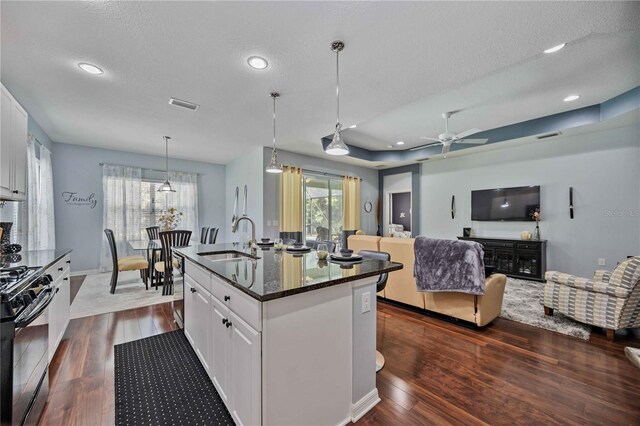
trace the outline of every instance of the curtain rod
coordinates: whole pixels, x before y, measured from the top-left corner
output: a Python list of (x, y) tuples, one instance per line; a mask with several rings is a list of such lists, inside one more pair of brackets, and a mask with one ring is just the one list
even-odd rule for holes
[[(162, 173), (166, 173), (166, 170), (154, 169), (152, 168), (138, 167), (143, 170), (158, 172)], [(129, 167), (137, 167), (139, 166), (133, 166), (121, 165), (117, 164), (100, 162), (98, 165), (100, 167), (104, 166), (105, 164), (108, 165), (120, 166)], [(176, 170), (169, 170), (169, 172), (187, 173), (192, 174), (200, 175), (203, 173), (193, 172), (188, 172)]]
[[(320, 175), (332, 177), (343, 178), (346, 176), (333, 173), (317, 171), (309, 169), (303, 168), (302, 167), (302, 171), (308, 173)], [(353, 177), (362, 180), (362, 178), (355, 176), (351, 176)]]

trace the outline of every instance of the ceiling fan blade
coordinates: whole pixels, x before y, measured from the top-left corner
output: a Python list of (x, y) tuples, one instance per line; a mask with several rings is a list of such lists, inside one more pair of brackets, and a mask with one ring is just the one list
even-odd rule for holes
[(481, 131), (481, 129), (475, 128), (471, 128), (473, 129), (469, 129), (458, 134), (456, 134), (456, 139), (463, 139), (465, 138)]
[(427, 137), (420, 137), (420, 139), (432, 140), (433, 141), (439, 142), (441, 141), (437, 138)]
[(445, 154), (449, 152), (450, 150), (451, 145), (444, 145), (443, 143), (442, 154)]
[(460, 140), (456, 141), (456, 143), (463, 144), (484, 144), (489, 140), (487, 139), (463, 139), (465, 140)]
[(409, 149), (409, 151), (414, 151), (426, 148), (433, 146), (439, 145), (442, 143), (440, 142), (435, 142), (433, 143), (432, 143), (415, 147)]

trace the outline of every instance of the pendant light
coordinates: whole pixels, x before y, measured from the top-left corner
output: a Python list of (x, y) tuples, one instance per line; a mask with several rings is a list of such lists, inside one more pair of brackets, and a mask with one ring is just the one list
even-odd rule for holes
[(273, 145), (270, 162), (266, 169), (266, 172), (275, 174), (283, 172), (282, 166), (277, 163), (276, 133), (276, 99), (280, 96), (278, 92), (273, 92), (269, 94), (273, 100)]
[(346, 145), (342, 136), (342, 126), (339, 117), (339, 52), (344, 49), (344, 42), (340, 41), (334, 41), (331, 45), (331, 50), (336, 53), (336, 88), (337, 110), (337, 120), (333, 137), (332, 142), (325, 148), (325, 152), (330, 155), (345, 155), (349, 154), (349, 147)]
[(166, 178), (165, 182), (161, 185), (160, 186), (157, 191), (160, 192), (176, 192), (174, 189), (173, 190), (169, 181), (168, 166), (168, 141), (172, 138), (168, 136), (164, 136), (165, 142), (165, 149), (166, 155), (165, 157), (166, 161), (165, 166), (166, 164)]

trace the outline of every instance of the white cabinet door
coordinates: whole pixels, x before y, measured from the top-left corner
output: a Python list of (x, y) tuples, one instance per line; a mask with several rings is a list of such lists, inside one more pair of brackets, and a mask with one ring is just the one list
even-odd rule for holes
[(230, 368), (232, 379), (231, 389), (232, 397), (231, 409), (233, 418), (237, 425), (259, 425), (261, 420), (261, 335), (232, 312), (230, 316), (232, 334), (231, 339)]
[(230, 397), (229, 388), (230, 378), (229, 363), (229, 359), (231, 327), (227, 327), (229, 319), (229, 310), (216, 298), (210, 295), (211, 301), (212, 316), (211, 345), (211, 364), (212, 380), (220, 396), (227, 405)]
[(211, 337), (209, 332), (211, 325), (211, 317), (210, 298), (209, 294), (202, 286), (197, 283), (195, 283), (196, 292), (194, 293), (195, 301), (196, 326), (193, 331), (194, 335), (193, 337), (196, 344), (195, 350), (203, 365), (208, 374), (210, 374), (210, 367), (209, 363), (210, 358), (209, 354), (210, 342)]
[(185, 335), (194, 349), (196, 349), (196, 345), (194, 341), (194, 334), (196, 333), (195, 329), (197, 325), (196, 317), (197, 301), (195, 287), (195, 283), (191, 277), (185, 274), (184, 279), (184, 331)]
[(12, 122), (12, 98), (3, 85), (1, 90), (0, 107), (1, 111), (0, 118), (0, 196), (10, 197), (12, 184), (11, 180), (12, 172), (12, 156), (11, 152), (12, 144), (11, 132)]
[(26, 178), (27, 160), (28, 117), (26, 111), (15, 101), (12, 106), (12, 140), (13, 144), (12, 148), (13, 152), (13, 189), (12, 187), (13, 198), (18, 200), (26, 198), (27, 184)]

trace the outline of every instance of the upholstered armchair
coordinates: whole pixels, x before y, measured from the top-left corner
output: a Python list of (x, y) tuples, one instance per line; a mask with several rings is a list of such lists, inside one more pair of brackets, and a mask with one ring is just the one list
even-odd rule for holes
[(546, 272), (545, 277), (547, 281), (544, 290), (543, 302), (545, 315), (553, 315), (554, 310), (578, 321), (606, 329), (608, 341), (614, 339), (615, 331), (619, 329), (640, 327), (640, 256), (627, 259), (619, 264), (612, 272), (597, 270), (592, 279), (581, 278), (569, 274), (552, 271)]

